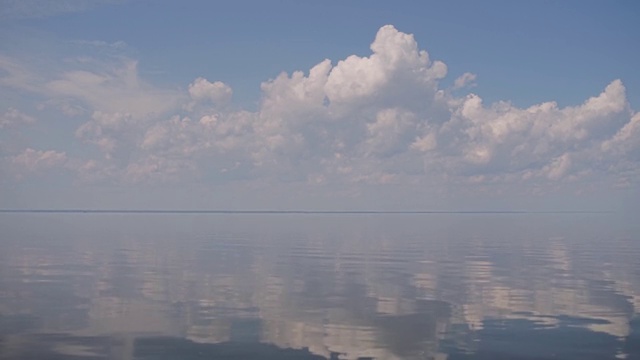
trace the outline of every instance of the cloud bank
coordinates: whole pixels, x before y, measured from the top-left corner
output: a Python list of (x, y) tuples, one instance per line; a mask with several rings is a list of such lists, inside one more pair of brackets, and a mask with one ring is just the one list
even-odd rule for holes
[[(157, 88), (139, 78), (136, 61), (121, 58), (102, 69), (73, 69), (55, 74), (53, 78), (43, 78), (3, 57), (1, 86), (35, 93), (67, 116), (83, 120), (69, 137), (91, 150), (80, 154), (64, 149), (36, 149), (38, 144), (4, 157), (4, 171), (43, 172), (59, 166), (73, 173), (78, 181), (126, 183), (166, 183), (198, 178), (217, 184), (241, 181), (245, 182), (323, 184), (384, 184), (446, 186), (453, 184), (522, 184), (539, 188), (560, 183), (600, 183), (621, 187), (636, 186), (640, 173), (640, 115), (630, 108), (622, 80), (613, 80), (600, 92), (576, 106), (559, 107), (553, 100), (521, 109), (507, 101), (485, 104), (480, 96), (468, 92), (476, 83), (476, 74), (462, 73), (448, 89), (440, 84), (448, 74), (447, 66), (419, 48), (413, 36), (388, 25), (379, 29), (368, 56), (352, 55), (336, 62), (326, 59), (305, 72), (283, 73), (261, 84), (262, 95), (257, 111), (235, 108), (230, 85), (199, 77), (183, 90)], [(14, 128), (21, 123), (32, 123), (31, 118), (12, 108), (5, 111), (0, 126)]]

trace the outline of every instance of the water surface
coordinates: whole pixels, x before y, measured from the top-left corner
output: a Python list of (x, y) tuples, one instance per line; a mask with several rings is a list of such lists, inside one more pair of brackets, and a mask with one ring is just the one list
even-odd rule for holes
[(0, 359), (580, 359), (640, 359), (640, 226), (613, 214), (140, 214), (6, 213), (0, 215)]

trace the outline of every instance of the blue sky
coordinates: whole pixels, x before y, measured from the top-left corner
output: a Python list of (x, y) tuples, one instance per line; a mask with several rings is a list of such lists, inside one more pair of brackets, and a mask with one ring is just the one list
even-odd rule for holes
[(0, 1), (0, 192), (3, 208), (243, 208), (488, 210), (503, 209), (630, 209), (637, 203), (640, 150), (640, 70), (639, 5), (634, 1), (444, 2), (401, 1), (392, 3), (360, 1), (339, 2), (259, 1), (210, 2), (206, 1)]

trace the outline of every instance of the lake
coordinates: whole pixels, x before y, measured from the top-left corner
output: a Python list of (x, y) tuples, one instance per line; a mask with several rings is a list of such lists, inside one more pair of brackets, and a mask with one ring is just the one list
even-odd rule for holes
[(188, 214), (0, 213), (0, 359), (498, 359), (640, 359), (640, 224), (633, 216), (616, 214), (526, 214), (522, 213), (398, 214)]

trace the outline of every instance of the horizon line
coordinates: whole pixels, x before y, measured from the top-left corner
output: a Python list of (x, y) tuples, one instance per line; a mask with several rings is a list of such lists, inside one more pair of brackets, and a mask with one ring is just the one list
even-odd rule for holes
[(200, 209), (0, 209), (0, 213), (52, 213), (121, 214), (233, 214), (595, 214), (616, 213), (615, 211), (609, 210), (549, 210), (545, 211), (525, 210), (298, 210), (294, 209), (286, 210), (264, 210)]

